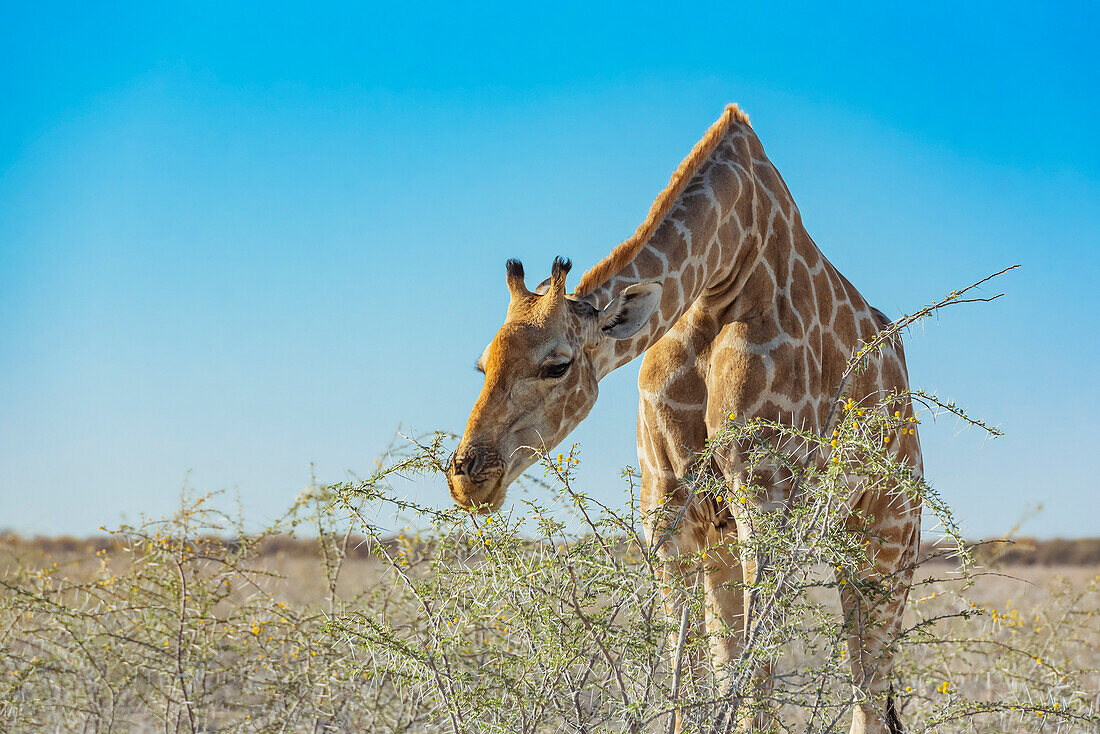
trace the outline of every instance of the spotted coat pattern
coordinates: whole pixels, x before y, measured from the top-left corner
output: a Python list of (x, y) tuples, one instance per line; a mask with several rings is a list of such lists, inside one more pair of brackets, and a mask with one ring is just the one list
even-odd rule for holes
[[(576, 369), (556, 416), (542, 419), (545, 445), (555, 445), (589, 412), (602, 376), (638, 357), (643, 357), (639, 378), (638, 450), (642, 479), (641, 506), (649, 514), (659, 505), (687, 506), (673, 541), (665, 546), (667, 573), (704, 584), (709, 602), (695, 632), (731, 627), (741, 634), (710, 636), (717, 671), (737, 657), (752, 610), (733, 583), (756, 574), (751, 558), (734, 557), (728, 549), (713, 552), (705, 568), (684, 560), (688, 554), (751, 534), (748, 507), (762, 509), (786, 497), (792, 477), (758, 467), (751, 476), (735, 448), (723, 454), (715, 467), (733, 490), (720, 503), (714, 496), (688, 496), (684, 482), (705, 445), (732, 413), (741, 418), (761, 417), (821, 431), (849, 357), (888, 322), (821, 253), (804, 227), (797, 206), (746, 119), (727, 111), (717, 140), (640, 248), (605, 278), (591, 277), (607, 260), (584, 277), (577, 292), (567, 298), (575, 312), (586, 307), (604, 308), (630, 285), (660, 283), (660, 302), (647, 323), (630, 338), (602, 339), (581, 332), (593, 328), (565, 307), (550, 308), (547, 299), (515, 285), (507, 322), (485, 354), (487, 383), (462, 441), (472, 443), (503, 432), (485, 424), (511, 412), (489, 394), (508, 395), (506, 365), (558, 337), (583, 348), (587, 369)], [(894, 664), (890, 641), (900, 627), (920, 534), (920, 503), (883, 485), (867, 488), (851, 478), (851, 506), (867, 521), (857, 530), (875, 538), (873, 562), (859, 572), (862, 579), (884, 582), (893, 590), (885, 603), (869, 604), (849, 584), (842, 587), (841, 602), (851, 626), (849, 645), (853, 673), (862, 697), (854, 710), (853, 734), (898, 732), (896, 715), (884, 703)], [(858, 403), (874, 403), (908, 389), (904, 354), (899, 341), (872, 355), (846, 391)], [(896, 460), (922, 472), (919, 438), (915, 433), (901, 435), (888, 446)], [(451, 493), (463, 505), (474, 491), (456, 477)], [(907, 399), (892, 406), (908, 418), (913, 412)], [(678, 599), (666, 599), (669, 613), (680, 618)], [(750, 504), (731, 501), (746, 493)], [(766, 722), (742, 722), (747, 729)]]
[[(705, 444), (731, 415), (764, 418), (822, 430), (848, 358), (888, 322), (821, 253), (807, 232), (790, 193), (747, 121), (736, 121), (677, 201), (670, 213), (631, 263), (591, 293), (597, 305), (634, 282), (657, 281), (664, 285), (662, 304), (649, 328), (605, 351), (604, 374), (644, 354), (639, 380), (638, 452), (642, 476), (642, 511), (651, 513), (659, 503), (683, 503), (686, 499), (683, 481)], [(863, 610), (852, 592), (841, 594), (845, 613), (856, 620), (876, 619), (851, 635), (853, 672), (870, 697), (855, 713), (852, 732), (887, 732), (886, 712), (878, 710), (893, 667), (888, 641), (898, 630), (907, 595), (920, 529), (920, 504), (884, 488), (862, 493), (853, 481), (852, 503), (875, 522), (867, 531), (877, 539), (875, 565), (864, 574), (892, 578), (897, 590), (888, 604)], [(711, 497), (696, 497), (688, 509), (672, 551), (694, 552), (727, 540), (726, 534), (749, 533), (745, 511), (729, 498), (720, 505)], [(727, 558), (704, 569), (681, 569), (702, 575), (709, 595), (708, 626), (718, 628), (719, 621), (743, 629), (751, 612), (729, 582), (754, 574), (750, 559)], [(859, 403), (873, 403), (909, 388), (903, 351), (899, 343), (872, 357), (848, 393)], [(750, 498), (759, 503), (781, 499), (790, 490), (790, 476), (748, 476), (737, 456), (728, 456), (720, 467), (738, 497), (742, 486), (765, 487)], [(896, 458), (922, 470), (918, 435), (900, 435), (891, 448)], [(719, 663), (737, 657), (741, 639), (727, 639), (713, 651)], [(895, 406), (911, 415), (910, 404)]]

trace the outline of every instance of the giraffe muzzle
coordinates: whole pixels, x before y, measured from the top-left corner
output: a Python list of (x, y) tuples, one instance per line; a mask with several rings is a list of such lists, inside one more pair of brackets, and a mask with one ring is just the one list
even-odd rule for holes
[(506, 469), (505, 463), (498, 453), (483, 447), (472, 446), (460, 449), (452, 457), (447, 469), (447, 479), (450, 495), (457, 504), (468, 509), (478, 508), (482, 511), (496, 511), (504, 501), (503, 477)]

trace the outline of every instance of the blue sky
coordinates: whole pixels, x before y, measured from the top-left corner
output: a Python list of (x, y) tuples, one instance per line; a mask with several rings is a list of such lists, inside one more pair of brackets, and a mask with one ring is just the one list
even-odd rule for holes
[[(481, 383), (471, 364), (499, 325), (507, 301), (503, 262), (521, 257), (534, 280), (560, 253), (584, 269), (633, 230), (677, 163), (728, 101), (740, 102), (789, 186), (818, 245), (873, 303), (895, 317), (1011, 263), (1024, 266), (990, 288), (1007, 293), (1000, 301), (950, 309), (909, 336), (907, 349), (913, 383), (955, 399), (1008, 434), (992, 442), (949, 421), (922, 428), (929, 478), (955, 507), (969, 536), (1005, 533), (1035, 503), (1045, 507), (1023, 530), (1041, 536), (1096, 534), (1100, 517), (1092, 440), (1095, 431), (1100, 209), (1098, 9), (1091, 4), (933, 3), (918, 7), (699, 4), (550, 5), (414, 6), (188, 3), (186, 7), (2, 2), (0, 56), (0, 526), (30, 533), (92, 533), (99, 524), (171, 511), (182, 485), (239, 492), (247, 515), (261, 522), (285, 507), (315, 472), (328, 481), (368, 468), (396, 428), (460, 430)], [(573, 437), (583, 445), (581, 479), (595, 494), (617, 495), (619, 468), (634, 463), (635, 364), (608, 377), (595, 410)], [(416, 487), (426, 501), (446, 502), (444, 487)]]

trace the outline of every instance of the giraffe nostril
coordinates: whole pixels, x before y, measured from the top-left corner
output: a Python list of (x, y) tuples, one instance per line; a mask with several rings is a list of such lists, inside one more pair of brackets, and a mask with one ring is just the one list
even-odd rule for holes
[(466, 465), (466, 473), (471, 476), (476, 476), (484, 465), (484, 458), (480, 452), (473, 452), (472, 454), (468, 454), (465, 459)]
[(504, 473), (505, 467), (504, 463), (496, 452), (491, 449), (479, 446), (468, 446), (458, 451), (451, 458), (447, 468), (448, 479), (454, 479), (469, 489), (476, 485), (481, 485), (495, 478)]
[(452, 474), (456, 476), (472, 476), (480, 469), (484, 462), (479, 453), (475, 451), (469, 451), (461, 456), (455, 456), (452, 460)]

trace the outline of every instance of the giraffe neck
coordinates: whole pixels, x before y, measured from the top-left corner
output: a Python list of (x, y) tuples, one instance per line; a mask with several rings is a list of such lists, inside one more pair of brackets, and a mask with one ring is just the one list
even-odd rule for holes
[[(603, 340), (593, 361), (600, 378), (644, 353), (672, 327), (700, 297), (718, 295), (735, 297), (765, 253), (765, 243), (780, 235), (790, 241), (790, 230), (784, 218), (794, 211), (789, 195), (748, 124), (733, 126), (693, 177), (663, 221), (631, 261), (586, 296), (602, 309), (624, 288), (638, 282), (658, 282), (663, 286), (661, 303), (649, 323), (630, 339)], [(758, 178), (758, 169), (764, 169), (779, 182), (779, 186), (762, 187)]]

